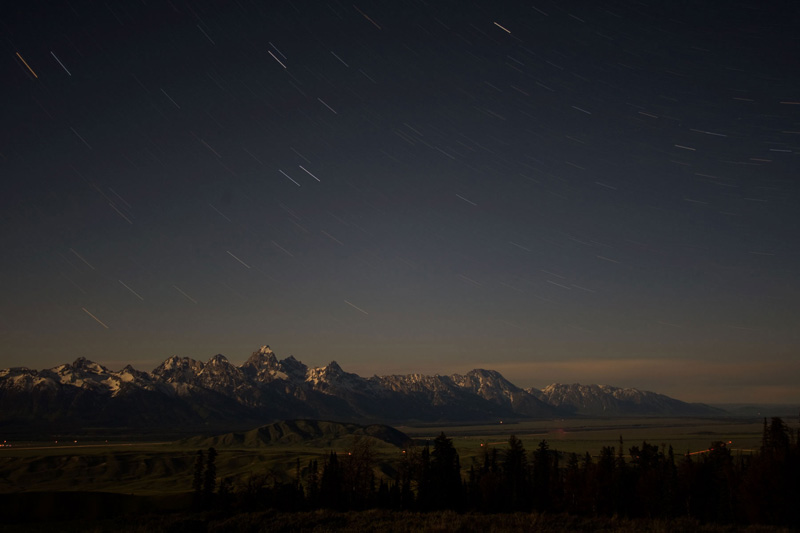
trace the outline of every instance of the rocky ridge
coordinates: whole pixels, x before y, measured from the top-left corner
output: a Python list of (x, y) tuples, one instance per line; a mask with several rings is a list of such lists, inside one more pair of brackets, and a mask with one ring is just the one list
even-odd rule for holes
[(417, 374), (364, 377), (344, 371), (335, 360), (323, 367), (309, 367), (291, 356), (281, 359), (265, 344), (238, 367), (219, 353), (205, 362), (186, 357), (170, 357), (149, 373), (128, 366), (117, 372), (83, 358), (42, 371), (17, 367), (0, 371), (0, 426), (36, 425), (48, 427), (141, 427), (222, 428), (251, 427), (283, 419), (311, 418), (358, 422), (383, 422), (392, 423), (480, 421), (521, 418), (548, 418), (574, 415), (595, 416), (649, 415), (696, 416), (719, 414), (718, 410), (699, 404), (689, 404), (656, 393), (598, 385), (551, 385), (541, 390), (518, 388), (496, 371), (480, 369), (450, 376)]

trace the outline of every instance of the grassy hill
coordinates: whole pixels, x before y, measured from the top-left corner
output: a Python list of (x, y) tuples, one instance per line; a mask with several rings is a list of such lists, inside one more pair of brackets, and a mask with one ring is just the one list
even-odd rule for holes
[(287, 420), (243, 432), (234, 432), (213, 436), (197, 436), (172, 442), (152, 443), (93, 443), (81, 441), (74, 444), (39, 443), (35, 445), (3, 448), (0, 454), (0, 493), (35, 491), (98, 491), (140, 494), (176, 494), (191, 491), (194, 464), (197, 451), (214, 447), (218, 453), (216, 464), (220, 479), (227, 478), (234, 484), (254, 474), (269, 474), (273, 479), (285, 482), (293, 479), (297, 460), (304, 466), (312, 459), (318, 459), (330, 451), (345, 453), (353, 447), (354, 439), (366, 440), (382, 462), (394, 462), (400, 448), (411, 440), (407, 435), (391, 427), (377, 424), (364, 426), (353, 424), (314, 420)]
[(242, 447), (251, 448), (259, 448), (292, 445), (314, 448), (336, 448), (349, 445), (352, 441), (352, 437), (356, 435), (369, 440), (377, 447), (395, 446), (401, 447), (411, 440), (408, 436), (392, 427), (378, 424), (363, 426), (357, 424), (315, 420), (287, 420), (260, 427), (246, 432), (233, 432), (211, 437), (196, 437), (184, 440), (185, 445), (203, 449), (211, 447), (220, 448)]

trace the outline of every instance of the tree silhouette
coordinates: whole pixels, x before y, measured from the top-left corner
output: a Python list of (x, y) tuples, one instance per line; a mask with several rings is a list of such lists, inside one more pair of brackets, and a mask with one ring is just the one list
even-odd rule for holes
[(421, 451), (414, 467), (414, 477), (416, 482), (417, 492), (417, 504), (421, 509), (426, 510), (431, 508), (435, 505), (433, 484), (432, 479), (430, 450), (427, 442), (425, 446)]
[(371, 441), (356, 434), (353, 439), (353, 448), (344, 458), (343, 467), (343, 489), (348, 499), (349, 508), (360, 508), (366, 506), (375, 491), (375, 480), (373, 471), (375, 460)]
[(564, 496), (563, 505), (565, 509), (571, 509), (577, 512), (587, 512), (583, 507), (583, 495), (586, 485), (586, 470), (581, 468), (578, 457), (576, 453), (570, 453), (567, 462), (565, 471), (563, 474), (563, 486)]
[(453, 445), (452, 441), (442, 432), (434, 441), (434, 448), (431, 454), (430, 468), (431, 474), (431, 500), (436, 508), (448, 508), (453, 509), (459, 507), (462, 501), (462, 485), (459, 456)]
[(198, 509), (201, 507), (203, 498), (203, 476), (205, 464), (204, 461), (204, 455), (202, 450), (198, 450), (196, 454), (196, 458), (195, 460), (192, 486), (193, 492), (193, 506)]
[(210, 499), (216, 487), (216, 465), (215, 463), (217, 452), (214, 447), (210, 447), (207, 452), (206, 466), (203, 478), (203, 495), (207, 502)]
[(398, 492), (398, 496), (399, 500), (396, 502), (396, 506), (402, 509), (411, 509), (414, 505), (414, 495), (412, 491), (412, 486), (419, 454), (418, 450), (413, 446), (401, 451), (401, 458), (397, 474), (396, 485), (399, 485)]
[(615, 489), (616, 477), (616, 464), (614, 456), (614, 448), (610, 446), (603, 446), (601, 450), (597, 465), (592, 470), (591, 482), (595, 514), (608, 515), (612, 514), (618, 511), (617, 496)]
[(765, 433), (762, 439), (762, 453), (770, 456), (774, 458), (785, 458), (789, 453), (791, 442), (791, 431), (781, 418), (777, 417), (773, 417), (770, 422), (769, 426), (766, 426), (766, 417), (765, 420)]
[(631, 495), (632, 501), (630, 507), (631, 514), (635, 516), (645, 516), (650, 518), (663, 515), (664, 507), (668, 505), (665, 474), (668, 469), (666, 465), (666, 456), (655, 446), (643, 441), (641, 448), (635, 445), (629, 449), (631, 460), (631, 467), (626, 475), (629, 487), (624, 491)]
[(533, 454), (533, 503), (535, 508), (542, 511), (549, 510), (551, 503), (551, 485), (553, 473), (553, 461), (549, 446), (546, 440), (542, 440)]
[(342, 493), (343, 483), (343, 473), (336, 453), (331, 450), (323, 466), (323, 470), (320, 482), (320, 502), (321, 506), (339, 509), (343, 508), (345, 501)]
[(800, 501), (800, 487), (797, 482), (800, 477), (800, 447), (797, 442), (793, 442), (791, 431), (781, 418), (771, 418), (768, 426), (765, 417), (761, 453), (751, 461), (741, 481), (741, 495), (739, 500), (744, 508), (743, 513), (749, 522), (777, 525), (786, 525), (799, 526), (795, 510), (797, 501)]
[(470, 472), (469, 484), (470, 502), (473, 508), (488, 512), (496, 512), (502, 510), (505, 505), (505, 501), (502, 478), (498, 458), (498, 449), (491, 447), (482, 444), (482, 455), (474, 459)]
[[(564, 468), (559, 468), (559, 454), (543, 439), (529, 457), (517, 436), (510, 436), (506, 450), (484, 447), (483, 454), (473, 459), (466, 487), (461, 478), (460, 459), (452, 441), (442, 433), (434, 440), (432, 449), (426, 445), (420, 452), (412, 447), (397, 455), (394, 482), (374, 477), (375, 458), (368, 440), (355, 439), (353, 449), (346, 456), (330, 452), (322, 461), (321, 476), (315, 460), (302, 473), (307, 495), (293, 483), (279, 483), (275, 477), (270, 489), (263, 480), (251, 484), (251, 490), (232, 494), (229, 500), (239, 502), (239, 508), (252, 509), (257, 496), (258, 505), (284, 510), (330, 507), (343, 510), (373, 507), (429, 510), (448, 509), (484, 512), (531, 511), (602, 516), (660, 519), (687, 517), (700, 522), (739, 525), (752, 524), (798, 528), (795, 507), (800, 498), (800, 446), (786, 424), (777, 417), (765, 426), (761, 450), (755, 454), (734, 456), (728, 443), (717, 441), (694, 456), (687, 454), (676, 467), (673, 448), (642, 443), (629, 449), (629, 458), (613, 447), (604, 446), (596, 463), (588, 454), (569, 454)], [(198, 480), (203, 480), (200, 496), (207, 496), (208, 479), (213, 492), (216, 450), (198, 451), (193, 486), (197, 494)], [(217, 495), (215, 504), (228, 504)]]
[(305, 495), (311, 507), (316, 507), (319, 505), (320, 497), (320, 479), (318, 461), (314, 459), (308, 462), (305, 484)]
[(504, 488), (503, 494), (506, 508), (512, 510), (521, 510), (530, 506), (529, 479), (529, 469), (524, 444), (513, 434), (509, 439), (508, 448), (503, 455), (502, 468), (502, 480)]
[(204, 458), (203, 450), (198, 450), (196, 454), (196, 458), (194, 466), (194, 474), (192, 487), (194, 492), (198, 494), (202, 492), (203, 484)]

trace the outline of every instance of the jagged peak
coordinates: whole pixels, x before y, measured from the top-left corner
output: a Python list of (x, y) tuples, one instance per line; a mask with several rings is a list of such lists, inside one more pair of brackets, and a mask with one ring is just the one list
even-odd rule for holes
[(452, 381), (452, 376), (444, 376), (437, 374), (410, 373), (408, 374), (397, 374), (378, 376), (375, 377), (380, 380), (391, 381), (401, 381), (405, 380), (414, 382), (425, 381), (437, 381), (448, 380)]
[(510, 382), (498, 371), (479, 368), (471, 370), (464, 375), (455, 374), (451, 376), (452, 380), (462, 386), (472, 383), (473, 385), (477, 383), (481, 386), (489, 385), (490, 386), (500, 386), (505, 389), (520, 390), (517, 386)]
[(172, 355), (165, 360), (165, 362), (169, 362), (170, 361), (175, 362), (186, 361), (190, 361), (194, 362), (195, 360), (191, 358), (185, 356), (183, 357), (176, 355)]
[(263, 346), (258, 350), (253, 353), (242, 366), (249, 366), (259, 368), (266, 366), (271, 367), (277, 366), (278, 362), (277, 358), (272, 350), (267, 346)]
[(292, 355), (279, 361), (282, 366), (289, 368), (299, 368), (306, 369), (307, 367), (305, 364), (298, 360)]
[(217, 354), (212, 357), (209, 360), (207, 364), (216, 365), (225, 364), (229, 364), (227, 357), (221, 354)]
[(568, 390), (586, 390), (597, 391), (609, 394), (614, 394), (622, 392), (630, 394), (655, 394), (648, 391), (644, 391), (636, 388), (629, 388), (600, 384), (587, 384), (575, 383), (569, 384), (557, 383), (553, 383), (542, 389), (545, 391)]
[(494, 370), (490, 370), (482, 368), (475, 368), (467, 372), (467, 374), (479, 374), (484, 373), (497, 374), (498, 372)]
[[(31, 390), (77, 387), (113, 396), (124, 395), (140, 389), (162, 393), (172, 397), (207, 397), (202, 391), (207, 389), (226, 396), (250, 410), (277, 403), (277, 408), (291, 411), (309, 402), (307, 409), (330, 409), (335, 413), (342, 405), (354, 402), (345, 416), (383, 409), (384, 401), (391, 407), (389, 416), (402, 416), (416, 406), (431, 401), (430, 412), (423, 408), (423, 416), (443, 416), (442, 413), (457, 412), (462, 402), (468, 411), (483, 417), (488, 413), (511, 412), (526, 416), (559, 413), (608, 414), (708, 413), (704, 410), (653, 392), (595, 384), (590, 385), (553, 383), (543, 390), (520, 389), (495, 370), (476, 368), (462, 374), (447, 375), (414, 373), (405, 375), (376, 376), (369, 379), (344, 371), (335, 359), (326, 365), (310, 368), (291, 355), (279, 362), (269, 346), (265, 345), (255, 351), (243, 366), (235, 366), (223, 355), (217, 354), (205, 362), (173, 355), (151, 372), (141, 372), (128, 365), (119, 372), (113, 372), (83, 357), (71, 363), (40, 371), (19, 368), (0, 370), (0, 387)], [(318, 393), (339, 397), (341, 401), (331, 403), (320, 400)], [(291, 397), (284, 406), (279, 399), (283, 393)], [(413, 402), (402, 402), (403, 393)]]
[(336, 361), (331, 361), (327, 366), (319, 367), (307, 368), (304, 379), (308, 383), (310, 383), (314, 386), (320, 386), (324, 387), (329, 386), (348, 388), (359, 387), (362, 392), (373, 387), (373, 382), (355, 374), (344, 371)]
[(74, 369), (79, 369), (88, 370), (96, 372), (107, 372), (107, 369), (101, 365), (84, 357), (80, 356), (74, 361), (71, 366)]
[(192, 358), (173, 355), (160, 364), (152, 373), (158, 373), (178, 368), (187, 368), (202, 367), (204, 364)]
[(499, 372), (495, 370), (491, 370), (480, 368), (476, 368), (466, 373), (467, 376), (483, 376), (502, 379), (505, 380), (505, 377)]
[(584, 387), (579, 383), (568, 384), (564, 384), (557, 382), (555, 382), (543, 388), (544, 391), (554, 390), (562, 388), (569, 387), (575, 388)]
[(288, 375), (300, 380), (304, 379), (308, 368), (307, 366), (295, 358), (295, 357), (291, 355), (284, 359), (280, 360), (277, 366), (282, 371)]

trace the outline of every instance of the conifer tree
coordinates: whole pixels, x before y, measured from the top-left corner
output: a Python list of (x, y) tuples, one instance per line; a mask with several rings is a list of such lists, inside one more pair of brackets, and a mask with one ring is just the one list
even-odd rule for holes
[(542, 440), (533, 454), (533, 488), (534, 504), (535, 508), (542, 511), (546, 511), (550, 509), (551, 493), (550, 489), (551, 482), (552, 468), (549, 446), (546, 440)]
[(508, 448), (504, 454), (502, 466), (505, 503), (507, 507), (513, 510), (520, 510), (529, 505), (528, 476), (528, 464), (525, 450), (522, 442), (513, 434), (509, 439)]
[(194, 468), (194, 474), (192, 487), (194, 492), (197, 494), (201, 493), (203, 488), (204, 455), (202, 450), (198, 450), (196, 456)]
[(415, 470), (415, 476), (417, 484), (417, 504), (424, 510), (430, 509), (433, 504), (433, 491), (431, 477), (431, 469), (430, 450), (427, 442), (419, 456)]
[(216, 466), (215, 462), (217, 453), (214, 447), (210, 447), (207, 452), (207, 457), (206, 466), (203, 479), (203, 494), (205, 498), (210, 498), (216, 487)]
[(435, 440), (430, 462), (432, 498), (435, 508), (457, 508), (461, 501), (461, 493), (462, 485), (459, 456), (451, 440), (443, 432)]
[(331, 451), (328, 456), (324, 464), (320, 482), (320, 500), (323, 507), (342, 509), (346, 506), (346, 501), (344, 492), (344, 478), (343, 469), (336, 452)]
[(310, 460), (307, 468), (306, 481), (306, 497), (312, 507), (316, 507), (319, 503), (320, 483), (318, 460)]

